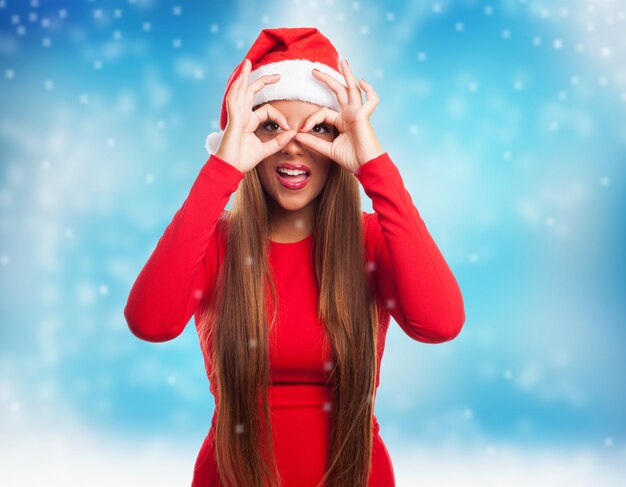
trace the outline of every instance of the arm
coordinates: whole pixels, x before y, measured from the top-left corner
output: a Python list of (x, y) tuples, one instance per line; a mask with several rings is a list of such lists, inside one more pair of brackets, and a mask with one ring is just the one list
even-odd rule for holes
[(220, 217), (231, 196), (245, 175), (235, 167), (212, 153), (200, 171), (185, 201), (165, 230), (132, 287), (124, 311), (125, 318), (132, 333), (140, 339), (152, 342), (161, 342), (173, 339), (181, 333), (197, 308), (207, 284), (204, 266), (204, 258), (211, 245), (215, 245), (213, 235)]
[(373, 259), (376, 287), (381, 302), (386, 305), (394, 319), (408, 336), (418, 341), (430, 343), (439, 343), (451, 340), (459, 334), (465, 320), (463, 299), (457, 281), (429, 232), (405, 187), (398, 169), (386, 152), (360, 165), (355, 175), (372, 201), (375, 213), (368, 215), (365, 231), (368, 247), (374, 249)]

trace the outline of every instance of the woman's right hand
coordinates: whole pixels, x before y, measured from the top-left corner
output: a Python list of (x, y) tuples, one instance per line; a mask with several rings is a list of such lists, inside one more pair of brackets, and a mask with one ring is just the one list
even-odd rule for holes
[[(252, 103), (254, 95), (268, 84), (277, 82), (281, 74), (265, 75), (248, 85), (248, 80), (251, 64), (248, 59), (244, 59), (244, 64), (239, 76), (232, 84), (226, 99), (226, 105), (228, 116), (227, 126), (217, 151), (216, 156), (231, 164), (244, 173), (249, 172), (262, 160), (284, 147), (296, 134), (298, 130), (290, 128), (283, 114), (278, 111), (267, 102), (256, 110), (252, 111)], [(266, 142), (262, 142), (255, 133), (257, 127), (269, 119), (275, 121), (284, 131)]]

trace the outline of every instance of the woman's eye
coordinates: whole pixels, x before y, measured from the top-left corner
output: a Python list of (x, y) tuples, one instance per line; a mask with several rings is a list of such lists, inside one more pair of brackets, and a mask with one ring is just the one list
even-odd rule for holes
[(328, 133), (330, 130), (327, 124), (323, 123), (319, 124), (318, 124), (313, 127), (313, 129), (314, 131), (316, 127), (321, 127)]
[(266, 121), (262, 126), (263, 128), (267, 128), (270, 126), (275, 126), (276, 128), (280, 128), (280, 127), (277, 122), (273, 121)]

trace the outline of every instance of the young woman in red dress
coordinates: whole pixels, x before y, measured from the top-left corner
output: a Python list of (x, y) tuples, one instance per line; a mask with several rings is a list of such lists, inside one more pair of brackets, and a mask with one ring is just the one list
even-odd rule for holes
[[(264, 29), (228, 81), (221, 112), (220, 131), (207, 136), (208, 157), (182, 206), (176, 213), (132, 287), (124, 313), (131, 331), (141, 339), (158, 343), (178, 337), (193, 315), (215, 404), (212, 423), (195, 463), (192, 486), (393, 487), (395, 483), (392, 463), (374, 413), (380, 366), (391, 316), (414, 341), (440, 343), (457, 337), (465, 320), (463, 301), (457, 281), (428, 231), (388, 153), (382, 150), (369, 120), (379, 100), (374, 88), (362, 79), (357, 81), (330, 41), (314, 28)], [(361, 211), (359, 183), (372, 201), (373, 213)], [(234, 193), (232, 209), (224, 209)]]

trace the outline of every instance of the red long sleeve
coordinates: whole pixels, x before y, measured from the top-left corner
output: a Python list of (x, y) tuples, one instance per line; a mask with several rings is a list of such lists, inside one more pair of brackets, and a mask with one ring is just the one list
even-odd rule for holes
[(213, 153), (201, 169), (186, 199), (167, 227), (131, 289), (124, 311), (124, 315), (130, 329), (137, 338), (152, 342), (161, 342), (173, 339), (181, 333), (197, 308), (207, 284), (205, 273), (204, 258), (211, 245), (216, 245), (212, 238), (219, 219), (231, 195), (237, 188), (245, 174)]
[[(314, 484), (322, 477), (326, 463), (327, 434), (331, 425), (326, 410), (331, 391), (325, 384), (332, 355), (326, 345), (325, 327), (317, 315), (318, 299), (313, 249), (314, 239), (310, 236), (297, 242), (287, 243), (270, 242), (270, 265), (276, 280), (280, 303), (278, 325), (270, 331), (269, 344), (272, 379), (270, 394), (277, 461), (286, 485), (303, 485), (304, 481)], [(450, 340), (458, 334), (465, 320), (462, 297), (457, 282), (433, 240), (405, 188), (398, 169), (386, 153), (362, 164), (356, 174), (366, 193), (373, 201), (374, 213), (364, 213), (364, 241), (368, 258), (374, 262), (374, 283), (379, 299), (386, 307), (379, 327), (377, 387), (390, 314), (410, 337), (423, 342), (436, 343)], [(176, 213), (132, 286), (124, 312), (129, 327), (136, 336), (146, 341), (161, 342), (178, 337), (195, 312), (197, 326), (202, 296), (208, 296), (215, 269), (204, 256), (219, 258), (224, 255), (223, 240), (216, 238), (217, 224), (232, 193), (237, 189), (245, 174), (213, 154), (201, 169), (182, 206)], [(395, 486), (393, 467), (375, 418), (375, 438), (369, 486)], [(211, 429), (199, 452), (194, 471), (193, 485), (219, 485), (215, 456), (212, 446), (215, 422), (215, 412)], [(302, 438), (307, 438), (306, 446), (292, 447)], [(215, 384), (211, 381), (211, 391), (216, 394)], [(207, 372), (211, 356), (206, 355)]]
[(429, 343), (439, 343), (451, 340), (458, 335), (465, 321), (463, 298), (458, 283), (433, 239), (405, 187), (398, 169), (386, 152), (360, 166), (355, 175), (362, 185), (366, 194), (371, 198), (375, 213), (367, 215), (368, 221), (365, 225), (366, 239), (374, 249), (374, 272), (376, 287), (381, 299), (395, 320), (408, 336), (416, 340)]

